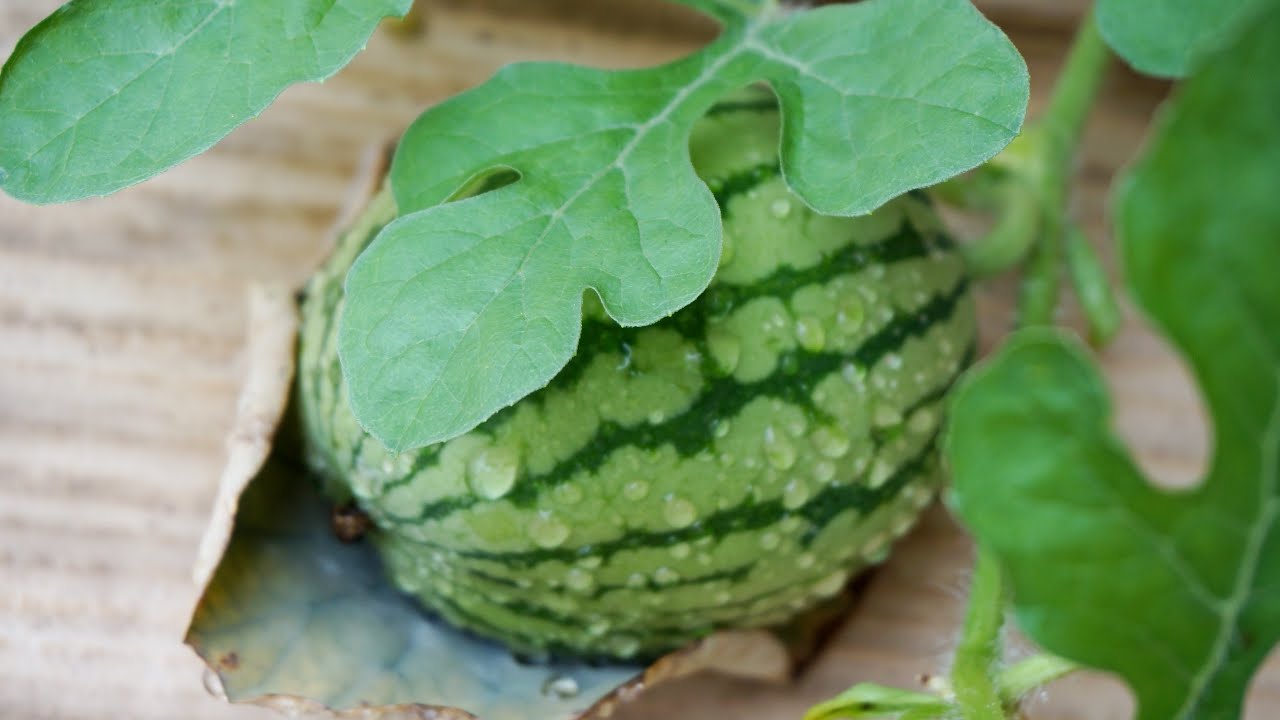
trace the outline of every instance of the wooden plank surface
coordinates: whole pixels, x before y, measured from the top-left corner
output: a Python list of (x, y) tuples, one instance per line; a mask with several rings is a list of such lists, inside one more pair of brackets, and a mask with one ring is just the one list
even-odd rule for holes
[[(208, 155), (110, 199), (37, 209), (0, 197), (0, 718), (270, 718), (264, 709), (225, 706), (203, 691), (201, 663), (179, 642), (195, 594), (188, 573), (212, 497), (243, 366), (244, 288), (251, 279), (300, 282), (327, 250), (331, 225), (362, 153), (405, 126), (423, 107), (481, 80), (508, 60), (558, 58), (611, 66), (635, 66), (675, 57), (708, 36), (711, 27), (674, 13), (650, 14), (648, 0), (593, 3), (586, 0), (442, 0), (429, 7), (427, 34), (408, 41), (380, 32), (352, 66), (325, 85), (293, 88), (261, 118), (236, 132)], [(908, 683), (941, 667), (952, 644), (964, 595), (969, 546), (942, 510), (936, 509), (874, 578), (857, 613), (816, 666), (794, 687), (779, 690), (702, 677), (656, 692), (625, 712), (625, 718), (795, 718), (809, 704), (860, 680)], [(1119, 425), (1147, 467), (1164, 478), (1185, 484), (1197, 476), (1208, 444), (1196, 398), (1177, 359), (1133, 319), (1104, 361), (1118, 395)], [(1076, 213), (1101, 241), (1106, 182), (1139, 145), (1147, 117), (1164, 88), (1117, 71), (1090, 129), (1077, 192)], [(1028, 57), (1039, 107), (1081, 3), (995, 0), (986, 4)], [(1126, 692), (1111, 680), (1082, 675), (1061, 682), (1032, 705), (1032, 718), (1124, 718), (1129, 710)], [(0, 6), (0, 55), (7, 55), (21, 32), (53, 9), (59, 0), (5, 0)], [(1280, 662), (1273, 656), (1252, 694), (1251, 718), (1280, 717)], [(1009, 286), (983, 290), (984, 337), (987, 348), (1009, 322)]]

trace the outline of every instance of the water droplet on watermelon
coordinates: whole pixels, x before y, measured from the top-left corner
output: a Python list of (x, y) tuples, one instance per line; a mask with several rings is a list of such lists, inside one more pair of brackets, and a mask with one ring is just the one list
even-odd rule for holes
[(607, 619), (597, 618), (590, 621), (586, 628), (588, 635), (595, 637), (600, 637), (606, 634), (611, 627), (611, 623)]
[(810, 491), (806, 484), (797, 479), (788, 483), (784, 489), (782, 499), (783, 507), (791, 511), (804, 505), (810, 497)]
[(853, 363), (846, 363), (841, 370), (842, 377), (852, 386), (856, 389), (862, 390), (865, 382), (866, 374), (864, 369)]
[(571, 589), (580, 592), (587, 592), (591, 590), (595, 587), (595, 578), (589, 571), (579, 568), (572, 568), (565, 574), (565, 581), (567, 586)]
[(724, 267), (734, 260), (736, 244), (733, 237), (727, 229), (722, 233), (722, 249), (718, 267)]
[(804, 553), (796, 558), (796, 563), (799, 568), (808, 568), (813, 566), (817, 559), (810, 553)]
[(527, 530), (530, 537), (538, 546), (549, 549), (560, 546), (568, 539), (570, 532), (569, 527), (553, 515), (547, 512), (543, 512), (536, 516), (529, 522)]
[(792, 203), (787, 199), (781, 198), (774, 201), (770, 206), (770, 213), (776, 218), (783, 219), (789, 216), (792, 211)]
[(872, 467), (868, 483), (873, 488), (878, 488), (884, 484), (892, 475), (892, 468), (882, 460), (876, 460)]
[(808, 422), (801, 416), (797, 415), (795, 418), (788, 422), (787, 427), (788, 433), (794, 437), (800, 437), (805, 433), (808, 428)]
[(730, 420), (724, 419), (717, 422), (714, 428), (714, 436), (717, 438), (722, 438), (727, 436), (731, 427)]
[(557, 503), (567, 505), (572, 505), (581, 501), (584, 496), (582, 489), (576, 484), (571, 482), (557, 486), (554, 491), (555, 499)]
[(908, 422), (908, 429), (913, 432), (919, 434), (925, 434), (929, 432), (933, 429), (935, 422), (934, 414), (928, 409), (921, 409), (912, 415)]
[(826, 483), (832, 481), (836, 474), (836, 468), (833, 462), (826, 461), (822, 461), (814, 465), (813, 475), (819, 482)]
[(654, 578), (655, 582), (661, 585), (668, 585), (676, 582), (680, 579), (680, 575), (675, 571), (665, 566), (657, 568), (654, 572)]
[(887, 556), (889, 548), (889, 538), (884, 532), (876, 534), (867, 543), (863, 545), (860, 551), (861, 555), (870, 562), (877, 563), (882, 562)]
[(780, 470), (786, 470), (792, 467), (795, 463), (797, 455), (795, 448), (785, 437), (777, 433), (771, 425), (765, 428), (763, 448), (766, 458), (772, 466)]
[(707, 337), (708, 348), (712, 357), (723, 372), (732, 373), (737, 366), (741, 355), (741, 343), (735, 335), (724, 331), (712, 330)]
[(639, 651), (641, 646), (640, 641), (635, 637), (624, 635), (613, 636), (610, 643), (614, 654), (620, 657), (627, 658), (635, 656)]
[(886, 367), (892, 370), (896, 370), (902, 368), (903, 360), (900, 354), (894, 353), (890, 353), (884, 357), (884, 362)]
[(686, 543), (682, 542), (672, 546), (670, 552), (673, 557), (677, 559), (683, 559), (688, 557), (691, 552), (690, 546)]
[(498, 499), (507, 494), (513, 487), (518, 471), (518, 457), (513, 449), (502, 447), (494, 447), (481, 451), (468, 465), (468, 477), (469, 483), (474, 493), (486, 499)]
[(886, 403), (879, 403), (874, 411), (873, 420), (874, 425), (881, 428), (895, 426), (901, 424), (903, 419), (899, 409)]
[(802, 348), (810, 352), (819, 352), (824, 348), (826, 339), (824, 328), (819, 320), (810, 316), (802, 316), (796, 320), (795, 329), (797, 341)]
[(542, 695), (549, 697), (553, 697), (557, 699), (566, 700), (576, 697), (580, 692), (578, 682), (573, 678), (566, 675), (551, 675), (544, 683), (542, 687)]
[(649, 491), (649, 484), (642, 480), (633, 480), (625, 484), (622, 491), (624, 497), (629, 500), (636, 501), (641, 500), (646, 497)]
[(816, 449), (823, 455), (830, 458), (840, 458), (847, 454), (851, 444), (849, 438), (838, 429), (827, 426), (823, 426), (816, 429), (811, 438)]
[(648, 414), (648, 422), (653, 425), (657, 425), (663, 422), (667, 418), (664, 412), (660, 410), (656, 410)]
[(726, 604), (731, 601), (732, 597), (731, 593), (727, 591), (719, 591), (715, 596), (715, 602), (721, 605)]
[(762, 548), (766, 550), (775, 550), (780, 544), (780, 538), (776, 533), (770, 532), (766, 532), (760, 536), (759, 543)]
[(694, 522), (697, 516), (697, 511), (695, 506), (687, 500), (675, 495), (668, 495), (663, 510), (665, 520), (672, 526), (678, 528), (686, 527)]
[(846, 572), (842, 570), (838, 570), (825, 577), (816, 584), (813, 589), (814, 593), (819, 597), (831, 597), (838, 593), (845, 585), (847, 578)]
[(637, 572), (629, 575), (626, 581), (626, 585), (631, 588), (636, 589), (645, 587), (648, 584), (647, 579), (643, 574)]
[(865, 308), (855, 295), (843, 299), (836, 314), (836, 322), (839, 329), (847, 334), (851, 334), (859, 330), (865, 321)]

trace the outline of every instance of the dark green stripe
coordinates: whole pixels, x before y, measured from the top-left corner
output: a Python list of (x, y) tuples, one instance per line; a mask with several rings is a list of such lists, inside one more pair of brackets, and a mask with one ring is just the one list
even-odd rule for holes
[(831, 519), (840, 513), (853, 509), (861, 512), (877, 507), (896, 494), (912, 478), (930, 463), (934, 453), (935, 434), (917, 454), (899, 466), (892, 476), (876, 489), (860, 483), (842, 486), (829, 486), (800, 508), (791, 510), (784, 506), (781, 499), (765, 501), (749, 501), (736, 507), (714, 513), (686, 528), (672, 530), (632, 532), (610, 541), (581, 547), (547, 548), (501, 553), (473, 550), (451, 550), (458, 557), (492, 561), (512, 567), (532, 567), (549, 561), (571, 562), (586, 554), (600, 557), (606, 562), (618, 552), (668, 546), (683, 542), (692, 542), (704, 537), (721, 537), (732, 534), (759, 530), (776, 524), (778, 519), (789, 515), (804, 518), (815, 526), (801, 540), (807, 546)]
[(728, 204), (730, 200), (757, 188), (767, 181), (780, 176), (780, 167), (777, 162), (772, 163), (763, 163), (735, 172), (725, 178), (713, 178), (707, 181), (707, 185), (711, 190), (720, 210), (722, 218), (728, 217)]
[[(863, 343), (855, 353), (813, 353), (799, 349), (781, 355), (775, 372), (760, 382), (747, 384), (722, 376), (711, 381), (687, 411), (654, 425), (626, 426), (610, 421), (602, 421), (592, 441), (545, 472), (519, 478), (506, 499), (522, 508), (534, 504), (541, 492), (570, 480), (575, 473), (595, 471), (615, 452), (626, 445), (652, 449), (670, 443), (682, 457), (690, 457), (710, 445), (717, 420), (734, 415), (756, 397), (778, 398), (813, 410), (810, 392), (814, 383), (852, 360), (869, 367), (884, 355), (900, 346), (910, 336), (922, 333), (939, 320), (948, 318), (967, 287), (962, 281), (946, 296), (935, 296), (925, 306), (909, 315), (898, 314), (891, 322)], [(843, 274), (853, 273), (872, 263), (890, 263), (925, 256), (934, 246), (905, 224), (900, 233), (870, 246), (848, 246), (830, 258), (829, 264)], [(742, 288), (729, 287), (724, 302), (730, 305), (745, 302), (753, 287), (768, 287), (771, 296), (785, 295), (828, 277), (813, 270), (780, 269), (758, 284)], [(714, 303), (697, 302), (674, 315), (671, 322), (688, 336), (704, 338), (707, 321), (723, 311)], [(416, 516), (387, 516), (394, 522), (415, 524), (435, 520), (483, 501), (473, 496), (460, 496), (424, 505)], [(635, 328), (620, 328), (609, 334), (611, 342), (639, 331)], [(704, 358), (710, 358), (705, 348), (701, 348)]]
[(738, 112), (758, 112), (777, 111), (778, 107), (777, 100), (770, 95), (755, 100), (723, 101), (712, 106), (705, 115), (710, 117)]

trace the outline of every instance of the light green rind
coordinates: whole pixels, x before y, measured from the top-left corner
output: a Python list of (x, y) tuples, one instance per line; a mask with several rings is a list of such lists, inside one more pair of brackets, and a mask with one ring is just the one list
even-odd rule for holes
[(360, 430), (346, 403), (334, 346), (334, 315), (342, 303), (339, 281), (351, 257), (394, 212), (385, 195), (309, 288), (304, 320), (300, 393), (313, 465), (359, 503), (383, 530), (375, 538), (396, 582), (449, 620), (525, 651), (620, 657), (656, 654), (720, 627), (777, 624), (840, 590), (855, 569), (881, 557), (929, 499), (939, 475), (933, 446), (946, 390), (966, 362), (976, 332), (963, 269), (924, 200), (904, 196), (871, 215), (853, 219), (818, 216), (790, 193), (776, 171), (778, 116), (750, 92), (696, 126), (691, 157), (723, 205), (726, 248), (716, 280), (695, 303), (655, 326), (625, 329), (609, 324), (593, 295), (587, 295), (579, 356), (547, 387), (501, 412), (475, 430), (448, 442), (397, 456)]

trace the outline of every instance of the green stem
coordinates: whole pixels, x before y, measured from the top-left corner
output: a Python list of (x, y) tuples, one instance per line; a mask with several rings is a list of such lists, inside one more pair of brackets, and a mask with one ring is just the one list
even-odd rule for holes
[(1006, 708), (1014, 708), (1029, 693), (1071, 672), (1077, 670), (1079, 666), (1068, 660), (1050, 654), (1039, 654), (1021, 661), (1007, 668), (1000, 673), (997, 682), (999, 694)]
[(1053, 324), (1061, 286), (1061, 273), (1064, 256), (1064, 238), (1068, 225), (1066, 211), (1072, 171), (1085, 121), (1095, 100), (1110, 59), (1109, 51), (1098, 30), (1094, 14), (1090, 11), (1078, 30), (1045, 112), (1032, 132), (1035, 152), (1027, 169), (1028, 178), (1033, 184), (1042, 211), (1039, 241), (1028, 267), (1020, 302), (1020, 325)]
[(951, 681), (956, 703), (964, 720), (1005, 720), (1004, 705), (997, 688), (996, 669), (1001, 659), (1000, 631), (1003, 623), (1004, 607), (1003, 583), (998, 558), (979, 545), (976, 554), (969, 604), (960, 640), (954, 658)]
[[(1091, 12), (1084, 19), (1075, 37), (1046, 109), (992, 164), (1007, 171), (1000, 220), (987, 237), (969, 246), (966, 252), (973, 272), (979, 276), (991, 275), (1009, 269), (1046, 241), (1061, 247), (1060, 238), (1055, 237), (1065, 225), (1065, 207), (1081, 133), (1109, 65), (1110, 54), (1098, 30), (1094, 16)], [(1047, 275), (1039, 285), (1046, 290), (1057, 288)], [(1046, 267), (1058, 253), (1037, 253), (1045, 256)]]
[[(1044, 170), (1048, 177), (1064, 179), (1070, 175), (1069, 164), (1073, 161), (1084, 124), (1092, 108), (1110, 61), (1110, 53), (1098, 29), (1094, 13), (1090, 11), (1085, 17), (1077, 32), (1062, 70), (1059, 75), (1047, 108), (1039, 123), (1048, 145)], [(1062, 182), (1062, 190), (1066, 190), (1066, 183)]]
[(1108, 276), (1087, 237), (1078, 228), (1070, 227), (1066, 236), (1066, 249), (1067, 264), (1075, 292), (1089, 325), (1090, 338), (1095, 346), (1102, 346), (1109, 342), (1118, 331), (1122, 322), (1121, 312)]

